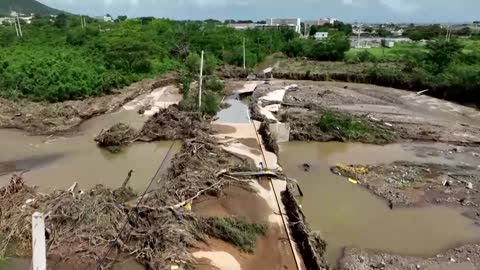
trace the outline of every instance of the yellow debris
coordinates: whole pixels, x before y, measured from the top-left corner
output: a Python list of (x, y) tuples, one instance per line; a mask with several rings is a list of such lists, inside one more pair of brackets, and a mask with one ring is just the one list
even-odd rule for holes
[(357, 175), (363, 175), (368, 174), (368, 169), (369, 168), (357, 166), (359, 167), (349, 166), (341, 163), (337, 163), (339, 164), (336, 164), (337, 169), (350, 173)]
[(187, 205), (186, 203), (184, 207), (187, 211), (191, 211), (192, 210), (192, 206), (191, 203), (187, 203)]
[(171, 268), (169, 269), (174, 270), (179, 270), (180, 269), (178, 265), (171, 265)]
[(358, 181), (354, 179), (350, 178), (348, 178), (348, 181), (352, 183), (353, 184), (358, 184)]

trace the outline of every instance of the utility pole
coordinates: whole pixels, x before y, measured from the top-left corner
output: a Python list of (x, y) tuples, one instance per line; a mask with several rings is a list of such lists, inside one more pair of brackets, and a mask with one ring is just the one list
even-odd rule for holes
[(85, 28), (87, 26), (86, 17), (83, 17), (83, 24)]
[(83, 30), (84, 26), (84, 23), (83, 16), (80, 17), (81, 21), (81, 27)]
[(201, 56), (200, 70), (199, 81), (199, 98), (198, 96), (199, 104), (199, 110), (201, 110), (202, 94), (203, 75), (204, 55), (204, 52), (202, 49)]
[(448, 42), (450, 41), (451, 33), (451, 25), (449, 24), (447, 28), (446, 41)]
[(17, 36), (17, 37), (21, 36), (19, 34), (19, 32), (16, 19), (14, 19), (14, 24)]
[(23, 37), (22, 29), (21, 28), (21, 24), (17, 13), (16, 19), (17, 17), (19, 31), (20, 37)]
[(358, 37), (357, 44), (357, 48), (360, 48), (360, 43), (361, 31), (362, 29), (360, 25), (359, 24), (358, 31)]
[(246, 70), (246, 45), (245, 36), (243, 39), (243, 69)]

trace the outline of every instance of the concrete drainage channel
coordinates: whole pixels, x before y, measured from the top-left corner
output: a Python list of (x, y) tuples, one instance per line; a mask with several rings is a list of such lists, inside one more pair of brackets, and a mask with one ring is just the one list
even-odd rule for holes
[[(295, 261), (295, 269), (329, 269), (322, 255), (325, 248), (325, 243), (317, 237), (313, 236), (305, 222), (305, 217), (294, 197), (294, 193), (286, 177), (277, 175), (282, 175), (282, 169), (278, 164), (277, 151), (272, 150), (265, 146), (264, 141), (288, 141), (289, 135), (289, 126), (276, 120), (271, 111), (275, 111), (275, 106), (266, 107), (258, 107), (268, 121), (263, 126), (261, 122), (251, 120), (249, 108), (238, 100), (238, 94), (252, 94), (259, 82), (245, 83), (245, 88), (239, 90), (232, 96), (224, 100), (232, 106), (218, 113), (218, 119), (213, 123), (222, 129), (226, 126), (235, 130), (234, 132), (224, 132), (216, 135), (226, 151), (251, 158), (263, 174), (259, 174), (258, 181), (267, 180), (269, 184), (269, 189), (260, 189), (259, 195), (269, 202), (274, 214), (274, 218), (270, 220), (280, 224), (288, 242), (288, 248)], [(268, 96), (266, 100), (282, 100), (287, 89), (294, 86), (289, 86)], [(254, 139), (259, 151), (252, 151), (253, 143), (241, 143)], [(255, 186), (257, 180), (252, 180)]]

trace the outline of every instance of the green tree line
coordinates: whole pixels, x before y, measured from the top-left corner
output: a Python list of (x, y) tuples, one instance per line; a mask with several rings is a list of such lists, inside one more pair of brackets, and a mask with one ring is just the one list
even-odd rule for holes
[(253, 29), (238, 31), (216, 21), (175, 21), (166, 19), (142, 18), (128, 20), (123, 16), (114, 22), (109, 23), (87, 17), (84, 26), (80, 16), (61, 14), (55, 18), (36, 16), (29, 25), (22, 24), (23, 38), (18, 38), (13, 25), (0, 26), (0, 96), (10, 98), (26, 98), (31, 100), (55, 102), (70, 99), (79, 99), (89, 96), (102, 94), (144, 78), (157, 76), (168, 71), (186, 70), (200, 51), (204, 50), (212, 69), (222, 64), (243, 65), (243, 40), (246, 40), (246, 63), (249, 68), (254, 67), (268, 55), (282, 50), (285, 45), (296, 37), (296, 33), (286, 29), (267, 31)]

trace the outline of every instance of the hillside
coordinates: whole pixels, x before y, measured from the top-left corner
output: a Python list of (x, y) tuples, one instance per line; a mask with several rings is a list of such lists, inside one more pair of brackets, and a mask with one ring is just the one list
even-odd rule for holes
[(0, 0), (0, 15), (8, 15), (12, 9), (20, 13), (28, 14), (32, 13), (42, 15), (53, 15), (61, 13), (62, 11), (55, 9), (49, 7), (35, 0)]

